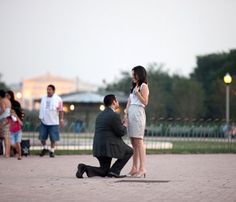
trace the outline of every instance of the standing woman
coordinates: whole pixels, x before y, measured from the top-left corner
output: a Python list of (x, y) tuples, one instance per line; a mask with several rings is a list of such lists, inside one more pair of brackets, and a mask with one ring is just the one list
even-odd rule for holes
[(15, 148), (16, 151), (18, 155), (18, 160), (21, 160), (22, 156), (21, 149), (22, 131), (23, 121), (23, 115), (24, 117), (23, 111), (20, 104), (17, 100), (15, 100), (14, 92), (10, 90), (9, 89), (6, 93), (6, 97), (10, 100), (11, 104), (11, 117), (8, 119), (10, 127), (10, 142), (12, 147)]
[(0, 130), (1, 134), (0, 135), (3, 139), (4, 137), (5, 149), (5, 157), (8, 158), (10, 157), (10, 138), (9, 134), (10, 134), (9, 124), (7, 118), (10, 117), (11, 103), (7, 97), (6, 96), (6, 92), (4, 90), (0, 90)]
[(145, 177), (146, 175), (145, 161), (146, 157), (146, 149), (143, 141), (146, 123), (146, 119), (145, 108), (148, 104), (149, 90), (147, 83), (147, 74), (145, 68), (141, 66), (137, 66), (132, 69), (132, 82), (130, 94), (127, 104), (125, 112), (125, 118), (128, 118), (128, 136), (130, 137), (134, 152), (133, 157), (133, 164), (131, 170), (128, 175), (138, 177)]

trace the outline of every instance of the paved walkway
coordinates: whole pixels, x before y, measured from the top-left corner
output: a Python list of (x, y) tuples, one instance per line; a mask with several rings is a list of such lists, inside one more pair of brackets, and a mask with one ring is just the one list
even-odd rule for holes
[[(42, 158), (35, 156), (24, 158), (20, 161), (13, 158), (7, 159), (0, 157), (0, 202), (22, 202), (33, 201), (31, 202), (54, 201), (56, 202), (61, 201), (71, 202), (69, 201), (91, 202), (95, 201), (102, 202), (130, 202), (158, 201), (165, 202), (173, 201), (188, 202), (198, 201), (205, 202), (236, 202), (236, 155), (232, 154), (215, 154), (213, 155), (148, 155), (147, 160), (147, 167), (148, 171), (146, 179), (122, 178), (124, 179), (98, 178), (100, 177), (79, 179), (75, 178), (76, 169), (78, 162), (85, 162), (89, 164), (97, 165), (96, 159), (89, 155), (63, 156), (57, 156), (53, 159), (46, 156)], [(122, 173), (127, 173), (131, 162), (123, 169)]]

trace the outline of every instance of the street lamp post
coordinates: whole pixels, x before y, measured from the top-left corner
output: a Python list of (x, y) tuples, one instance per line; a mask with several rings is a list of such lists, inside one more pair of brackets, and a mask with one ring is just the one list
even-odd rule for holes
[(224, 82), (226, 85), (226, 123), (227, 129), (229, 129), (229, 125), (230, 113), (230, 100), (229, 96), (230, 92), (230, 85), (232, 81), (232, 78), (229, 73), (226, 73), (224, 77)]

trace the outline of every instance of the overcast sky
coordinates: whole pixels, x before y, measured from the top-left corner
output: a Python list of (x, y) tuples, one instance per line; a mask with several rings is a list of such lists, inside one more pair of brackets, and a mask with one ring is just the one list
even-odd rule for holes
[(17, 82), (49, 72), (56, 75), (71, 78), (78, 77), (82, 80), (96, 84), (101, 84), (103, 79), (110, 83), (120, 76), (122, 70), (128, 71), (137, 64), (145, 66), (149, 63), (153, 62), (165, 64), (165, 69), (172, 73), (176, 73), (187, 76), (196, 65), (196, 56), (217, 52), (227, 51), (236, 48), (236, 0), (231, 0), (0, 0), (0, 67), (3, 81), (8, 84)]

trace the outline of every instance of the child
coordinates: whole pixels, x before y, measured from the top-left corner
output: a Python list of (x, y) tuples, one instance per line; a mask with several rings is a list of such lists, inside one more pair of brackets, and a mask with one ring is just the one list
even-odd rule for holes
[(11, 146), (16, 149), (16, 151), (18, 154), (18, 160), (21, 160), (21, 146), (22, 130), (21, 131), (23, 123), (17, 115), (15, 111), (12, 108), (11, 110), (11, 115), (8, 119), (8, 120), (10, 127), (10, 140)]

